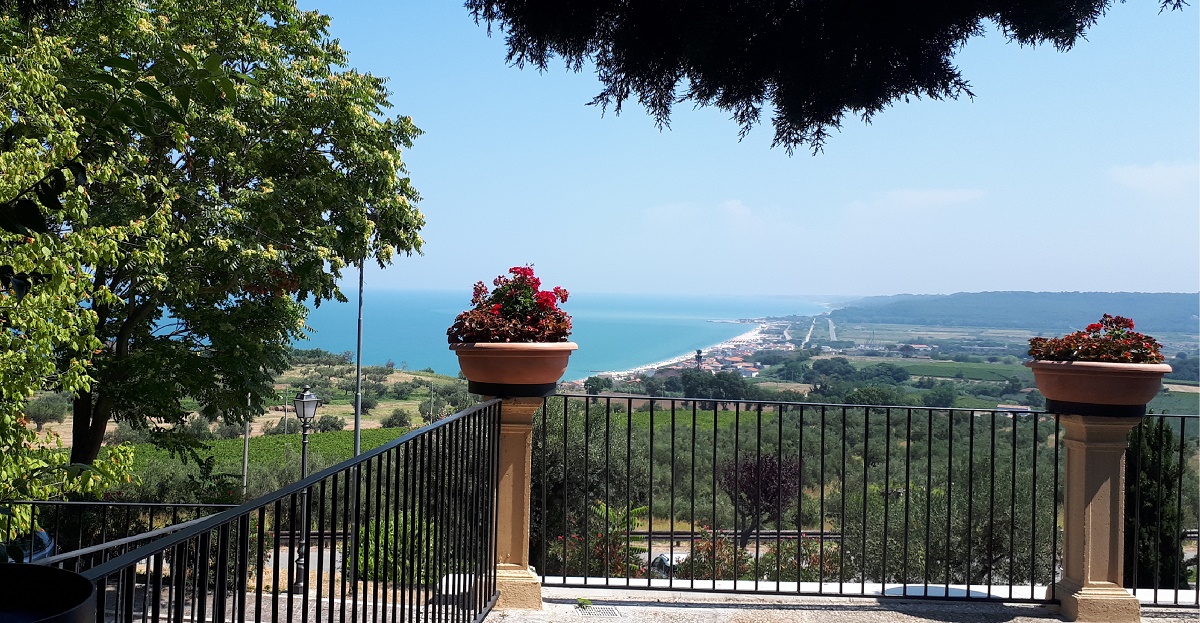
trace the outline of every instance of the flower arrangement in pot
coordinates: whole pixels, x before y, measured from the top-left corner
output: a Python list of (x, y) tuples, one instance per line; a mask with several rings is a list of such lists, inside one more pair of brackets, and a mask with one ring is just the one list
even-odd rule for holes
[(540, 397), (553, 393), (557, 382), (565, 372), (570, 353), (578, 348), (575, 343), (567, 341), (572, 327), (571, 318), (558, 304), (567, 302), (568, 292), (559, 286), (543, 291), (532, 266), (510, 267), (508, 274), (496, 277), (490, 291), (482, 281), (475, 284), (470, 308), (459, 314), (447, 332), (450, 347), (456, 354), (472, 393), (505, 397)]
[(1099, 322), (1088, 325), (1085, 329), (1057, 338), (1037, 337), (1030, 339), (1029, 355), (1034, 359), (1025, 364), (1032, 369), (1037, 386), (1047, 399), (1047, 409), (1057, 412), (1137, 416), (1144, 415), (1146, 404), (1160, 391), (1162, 375), (1171, 372), (1171, 366), (1162, 363), (1161, 345), (1153, 338), (1134, 331), (1134, 322), (1127, 318), (1105, 314)]

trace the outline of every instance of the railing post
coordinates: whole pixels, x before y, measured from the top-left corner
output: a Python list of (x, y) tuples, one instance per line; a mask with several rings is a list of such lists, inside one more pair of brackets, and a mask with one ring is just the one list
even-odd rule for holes
[(1103, 621), (1109, 623), (1137, 623), (1141, 620), (1139, 601), (1123, 587), (1124, 519), (1124, 463), (1129, 431), (1140, 423), (1141, 417), (1116, 417), (1070, 414), (1061, 416), (1066, 450), (1064, 514), (1063, 521), (1063, 573), (1055, 588), (1055, 597), (1060, 600), (1062, 614), (1071, 621)]
[(508, 398), (501, 403), (501, 431), (499, 461), (499, 478), (497, 496), (498, 519), (497, 538), (497, 582), (500, 595), (495, 607), (519, 609), (542, 609), (540, 578), (529, 565), (532, 425), (533, 414), (544, 404), (541, 398)]

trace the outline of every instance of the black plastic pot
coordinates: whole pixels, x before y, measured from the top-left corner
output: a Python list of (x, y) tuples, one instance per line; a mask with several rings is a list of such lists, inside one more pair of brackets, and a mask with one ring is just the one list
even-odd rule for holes
[(96, 623), (96, 609), (95, 584), (76, 573), (58, 568), (34, 564), (8, 563), (0, 565), (0, 623)]

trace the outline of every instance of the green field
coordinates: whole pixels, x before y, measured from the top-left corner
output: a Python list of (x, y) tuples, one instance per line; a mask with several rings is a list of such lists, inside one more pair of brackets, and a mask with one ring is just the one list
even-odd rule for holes
[(964, 363), (949, 361), (939, 361), (885, 358), (860, 358), (852, 362), (856, 367), (861, 368), (880, 363), (889, 363), (905, 369), (910, 375), (942, 378), (1005, 382), (1008, 378), (1016, 377), (1032, 385), (1033, 379), (1032, 371), (1020, 364), (986, 363)]
[[(252, 465), (282, 464), (288, 456), (296, 457), (300, 456), (302, 441), (300, 434), (260, 435), (250, 439), (249, 457)], [(353, 431), (340, 431), (309, 434), (309, 454), (318, 455), (331, 465), (349, 458), (353, 455)], [(231, 465), (240, 471), (243, 449), (243, 438), (210, 441), (208, 450), (200, 450), (200, 457), (213, 456), (219, 470), (227, 471)], [(380, 428), (361, 430), (361, 444), (363, 452), (372, 449), (395, 439), (407, 433), (409, 429), (397, 428)], [(135, 445), (134, 471), (141, 474), (153, 461), (171, 461), (167, 452), (148, 443)]]

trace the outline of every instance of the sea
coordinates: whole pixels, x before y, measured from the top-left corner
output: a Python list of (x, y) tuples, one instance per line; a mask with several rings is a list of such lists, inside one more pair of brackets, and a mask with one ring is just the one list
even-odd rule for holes
[[(574, 318), (571, 338), (580, 348), (572, 355), (564, 380), (579, 380), (600, 372), (627, 370), (693, 353), (750, 331), (754, 327), (736, 320), (793, 315), (817, 315), (830, 309), (814, 296), (709, 296), (571, 293), (569, 301), (561, 306)], [(367, 290), (363, 297), (363, 325), (362, 358), (364, 365), (383, 365), (390, 360), (396, 367), (416, 370), (429, 368), (440, 374), (458, 375), (457, 359), (449, 349), (445, 333), (456, 315), (469, 306), (470, 292), (396, 290)], [(350, 290), (348, 303), (327, 302), (309, 312), (307, 339), (295, 344), (300, 348), (318, 348), (337, 353), (356, 350), (358, 303), (354, 290)]]

